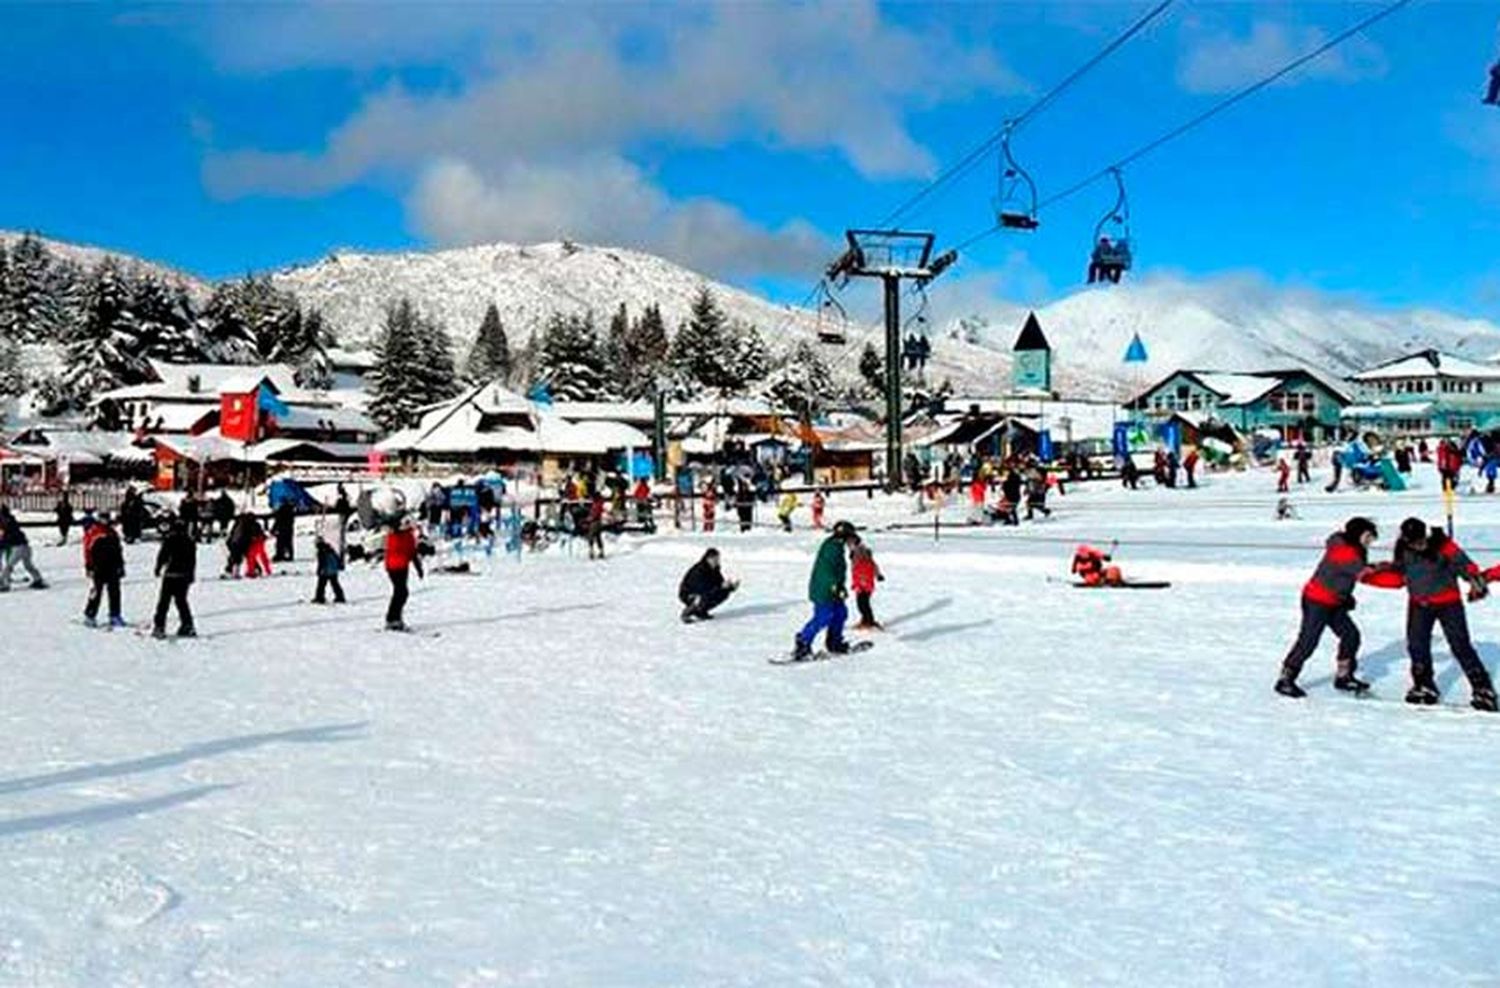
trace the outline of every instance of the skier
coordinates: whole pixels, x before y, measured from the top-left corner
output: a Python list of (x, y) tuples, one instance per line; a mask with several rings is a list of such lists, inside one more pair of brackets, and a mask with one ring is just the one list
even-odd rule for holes
[(336, 548), (320, 533), (315, 540), (315, 547), (317, 582), (313, 604), (327, 604), (326, 590), (333, 589), (334, 603), (341, 604), (346, 603), (346, 598), (338, 576), (344, 567), (343, 560)]
[(654, 534), (656, 529), (652, 506), (652, 494), (650, 486), (643, 476), (638, 481), (632, 493), (637, 523), (641, 525), (647, 534)]
[(745, 479), (739, 479), (735, 502), (739, 525), (739, 531), (743, 533), (751, 532), (753, 525), (755, 498), (755, 492), (749, 480)]
[(90, 589), (84, 610), (84, 624), (95, 628), (101, 601), (107, 596), (110, 628), (118, 628), (124, 625), (121, 610), (120, 584), (125, 575), (122, 543), (106, 514), (86, 528), (83, 537), (83, 551), (85, 572), (90, 582)]
[(155, 574), (161, 581), (158, 601), (154, 616), (152, 636), (158, 640), (166, 637), (165, 627), (169, 609), (175, 604), (179, 622), (176, 636), (187, 638), (196, 637), (194, 622), (188, 600), (188, 594), (195, 577), (196, 567), (196, 544), (190, 535), (184, 522), (179, 518), (173, 518), (169, 525), (156, 559)]
[(11, 588), (13, 572), (17, 566), (24, 568), (29, 576), (31, 588), (39, 590), (48, 587), (46, 582), (34, 564), (28, 539), (20, 524), (7, 506), (0, 506), (0, 555), (4, 556), (3, 567), (0, 567), (0, 592), (8, 592)]
[(420, 556), (414, 521), (403, 517), (394, 522), (385, 540), (384, 555), (384, 565), (392, 587), (392, 592), (386, 615), (386, 631), (407, 631), (404, 621), (404, 608), (409, 597), (409, 578), (411, 569), (415, 568), (420, 579), (426, 577)]
[(679, 584), (678, 599), (683, 605), (681, 619), (683, 623), (710, 619), (712, 610), (722, 604), (738, 587), (738, 582), (726, 580), (722, 572), (719, 549), (709, 548), (697, 563), (688, 569)]
[(1193, 447), (1188, 452), (1182, 462), (1186, 480), (1186, 486), (1190, 489), (1197, 489), (1195, 475), (1200, 456), (1197, 448)]
[(850, 569), (850, 580), (860, 618), (859, 623), (855, 626), (857, 630), (883, 630), (883, 626), (875, 619), (871, 605), (871, 599), (877, 583), (885, 581), (885, 576), (878, 565), (868, 544), (854, 534), (849, 541)]
[(250, 578), (272, 575), (273, 571), (266, 550), (267, 535), (259, 519), (253, 513), (246, 512), (242, 517), (246, 520), (248, 537), (245, 560), (245, 575)]
[(603, 530), (605, 521), (606, 505), (602, 493), (596, 490), (589, 500), (585, 525), (589, 560), (605, 558), (605, 549), (603, 539)]
[(784, 532), (792, 532), (792, 516), (799, 504), (799, 500), (795, 492), (788, 490), (782, 494), (778, 501), (777, 510), (777, 518)]
[(294, 562), (294, 541), (296, 514), (296, 508), (291, 498), (283, 498), (274, 510), (272, 525), (275, 542), (273, 562)]
[(813, 657), (812, 645), (818, 634), (826, 629), (825, 646), (830, 654), (846, 654), (851, 648), (842, 636), (847, 618), (847, 589), (845, 585), (847, 569), (845, 554), (846, 545), (857, 535), (854, 526), (846, 521), (838, 521), (819, 548), (810, 577), (808, 594), (813, 607), (812, 617), (794, 637), (793, 661), (807, 661)]
[(1112, 555), (1085, 544), (1077, 547), (1072, 561), (1071, 572), (1079, 577), (1082, 582), (1089, 587), (1120, 586), (1124, 583), (1122, 572), (1118, 566), (1106, 565), (1112, 561)]
[(64, 490), (55, 508), (56, 523), (59, 533), (58, 546), (65, 546), (68, 541), (70, 531), (74, 523), (74, 510), (68, 492)]
[(1305, 442), (1299, 441), (1296, 445), (1294, 452), (1294, 459), (1296, 463), (1296, 483), (1301, 484), (1311, 482), (1310, 466), (1312, 454)]
[(1451, 439), (1441, 441), (1437, 453), (1437, 467), (1442, 483), (1440, 488), (1457, 491), (1463, 462), (1463, 457), (1456, 442)]
[(827, 496), (823, 490), (819, 489), (814, 493), (811, 504), (811, 510), (812, 526), (815, 530), (822, 531), (824, 527), (824, 516), (827, 500)]
[(1407, 644), (1410, 659), (1412, 686), (1405, 698), (1409, 704), (1436, 705), (1440, 695), (1433, 675), (1432, 644), (1434, 625), (1441, 626), (1450, 651), (1468, 679), (1471, 689), (1471, 706), (1477, 710), (1496, 711), (1497, 701), (1491, 678), (1471, 642), (1462, 595), (1457, 582), (1461, 579), (1469, 583), (1471, 599), (1480, 599), (1488, 594), (1487, 580), (1476, 565), (1439, 525), (1430, 528), (1417, 518), (1403, 520), (1391, 562), (1377, 567), (1362, 582), (1385, 588), (1405, 587), (1408, 591)]
[(1298, 699), (1307, 695), (1295, 682), (1305, 662), (1315, 651), (1325, 628), (1331, 628), (1340, 641), (1334, 687), (1345, 692), (1363, 693), (1370, 685), (1355, 676), (1361, 634), (1349, 615), (1355, 605), (1353, 592), (1358, 581), (1368, 568), (1368, 550), (1378, 537), (1377, 525), (1367, 517), (1352, 517), (1341, 530), (1328, 536), (1323, 557), (1313, 575), (1303, 588), (1301, 599), (1301, 622), (1297, 638), (1283, 662), (1281, 674), (1274, 686), (1276, 693)]
[(235, 516), (235, 506), (233, 501), (226, 490), (221, 489), (217, 497), (212, 504), (212, 516), (217, 529), (217, 534), (221, 537), (226, 537)]
[(704, 533), (713, 533), (715, 529), (715, 523), (717, 496), (714, 480), (709, 480), (705, 485), (702, 495), (703, 529)]
[(1290, 488), (1289, 484), (1291, 473), (1291, 468), (1285, 455), (1278, 457), (1276, 466), (1277, 476), (1277, 492), (1282, 494), (1289, 493)]
[(1047, 487), (1046, 475), (1039, 466), (1033, 473), (1027, 485), (1026, 504), (1026, 520), (1031, 521), (1037, 511), (1049, 519), (1053, 512), (1046, 507)]

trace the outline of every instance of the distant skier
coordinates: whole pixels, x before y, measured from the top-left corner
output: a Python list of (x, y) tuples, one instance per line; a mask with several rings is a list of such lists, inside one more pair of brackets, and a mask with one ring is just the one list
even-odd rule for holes
[(1299, 441), (1294, 449), (1294, 459), (1296, 463), (1296, 483), (1301, 484), (1311, 482), (1310, 466), (1312, 458), (1312, 454), (1305, 442)]
[(235, 516), (235, 504), (226, 490), (221, 489), (218, 495), (212, 503), (211, 512), (219, 537), (226, 537)]
[(419, 578), (426, 578), (419, 551), (415, 522), (408, 518), (403, 518), (394, 523), (385, 540), (384, 553), (384, 566), (393, 589), (386, 614), (386, 631), (406, 631), (407, 627), (404, 621), (404, 608), (409, 598), (409, 585), (410, 569), (415, 568)]
[(1182, 462), (1187, 487), (1192, 490), (1197, 488), (1196, 478), (1195, 474), (1200, 458), (1199, 450), (1195, 447), (1189, 450)]
[(1291, 468), (1285, 455), (1278, 457), (1276, 466), (1277, 480), (1277, 492), (1282, 494), (1289, 493), (1290, 487)]
[(678, 599), (683, 605), (681, 620), (685, 623), (711, 619), (712, 611), (723, 603), (738, 587), (738, 582), (727, 580), (722, 573), (719, 549), (709, 548), (696, 564), (688, 569), (679, 584)]
[(166, 623), (169, 610), (175, 605), (179, 623), (177, 637), (196, 637), (196, 630), (188, 599), (189, 592), (195, 578), (197, 546), (181, 518), (174, 518), (169, 524), (156, 560), (155, 575), (161, 580), (158, 600), (153, 622), (153, 637), (159, 639), (166, 638)]
[(755, 496), (755, 492), (749, 480), (741, 479), (737, 482), (737, 490), (735, 498), (735, 504), (739, 525), (739, 531), (743, 533), (750, 532), (753, 527)]
[(716, 486), (712, 480), (705, 484), (701, 499), (703, 518), (703, 532), (712, 534), (715, 530), (717, 499)]
[(110, 627), (116, 628), (124, 626), (122, 614), (120, 584), (125, 575), (125, 567), (122, 543), (108, 516), (103, 515), (86, 528), (83, 537), (83, 553), (85, 573), (91, 585), (84, 609), (84, 623), (90, 627), (96, 626), (101, 602), (107, 597)]
[(1089, 587), (1122, 586), (1124, 581), (1121, 569), (1117, 566), (1109, 565), (1112, 561), (1112, 555), (1089, 545), (1085, 544), (1076, 548), (1070, 571), (1078, 577), (1082, 583)]
[(145, 519), (144, 502), (139, 493), (132, 487), (127, 487), (118, 510), (122, 537), (127, 544), (133, 544), (139, 540), (143, 531)]
[(830, 654), (845, 654), (851, 649), (843, 634), (848, 615), (846, 578), (847, 574), (846, 547), (856, 535), (855, 527), (845, 520), (834, 524), (831, 535), (823, 541), (817, 553), (809, 582), (808, 596), (813, 606), (813, 616), (794, 637), (793, 661), (806, 661), (813, 657), (812, 645), (820, 632), (825, 632), (825, 647)]
[(1026, 499), (1026, 520), (1031, 521), (1037, 512), (1048, 518), (1052, 517), (1052, 512), (1046, 505), (1048, 487), (1045, 472), (1038, 466), (1028, 481)]
[(58, 546), (63, 546), (67, 544), (70, 532), (74, 524), (74, 510), (68, 493), (65, 489), (55, 507), (55, 514), (59, 537)]
[(1442, 440), (1438, 447), (1436, 465), (1440, 476), (1442, 489), (1457, 491), (1463, 464), (1463, 457), (1457, 443), (1453, 439)]
[(1285, 497), (1280, 497), (1277, 503), (1274, 516), (1276, 521), (1295, 520), (1297, 517), (1297, 513), (1289, 498)]
[(656, 530), (653, 511), (653, 501), (651, 487), (643, 476), (638, 481), (632, 493), (637, 523), (641, 525), (647, 534), (654, 534)]
[(343, 559), (335, 547), (320, 533), (315, 540), (315, 548), (317, 580), (315, 593), (312, 602), (319, 605), (327, 603), (327, 590), (332, 589), (335, 604), (346, 604), (346, 597), (338, 577), (344, 566)]
[(1482, 711), (1496, 711), (1496, 696), (1490, 674), (1472, 646), (1459, 579), (1469, 583), (1471, 599), (1480, 599), (1488, 594), (1487, 580), (1479, 568), (1439, 525), (1430, 528), (1419, 519), (1409, 518), (1403, 521), (1391, 562), (1377, 567), (1363, 579), (1368, 584), (1388, 588), (1404, 587), (1408, 590), (1407, 645), (1410, 659), (1412, 686), (1405, 697), (1407, 703), (1427, 705), (1438, 703), (1439, 693), (1434, 676), (1431, 644), (1435, 625), (1441, 626), (1450, 651), (1467, 678), (1471, 688), (1471, 706)]
[(827, 496), (822, 489), (815, 491), (811, 501), (811, 525), (816, 530), (821, 532), (824, 528), (824, 518), (827, 500)]
[(25, 569), (30, 579), (30, 588), (38, 590), (45, 589), (48, 585), (32, 560), (32, 550), (23, 528), (7, 506), (0, 506), (0, 556), (4, 557), (0, 572), (0, 592), (7, 592), (11, 589), (13, 572), (19, 566)]
[(272, 526), (275, 542), (273, 562), (294, 562), (294, 542), (296, 515), (296, 507), (291, 498), (283, 498), (274, 510), (273, 515)]
[(247, 512), (242, 516), (246, 522), (247, 545), (245, 560), (245, 575), (250, 578), (272, 575), (273, 571), (266, 549), (267, 535), (259, 519), (253, 513)]
[(1301, 599), (1301, 622), (1297, 639), (1283, 661), (1281, 674), (1274, 686), (1276, 692), (1287, 697), (1300, 698), (1306, 695), (1296, 681), (1307, 659), (1315, 652), (1325, 629), (1332, 629), (1339, 640), (1336, 674), (1333, 685), (1339, 690), (1356, 693), (1367, 691), (1370, 685), (1355, 676), (1361, 634), (1350, 615), (1356, 603), (1353, 594), (1357, 582), (1369, 567), (1368, 550), (1378, 537), (1377, 525), (1367, 517), (1352, 517), (1339, 532), (1328, 536), (1323, 557), (1313, 575), (1303, 588)]
[(585, 523), (585, 530), (589, 559), (603, 560), (605, 556), (605, 548), (603, 539), (606, 511), (606, 504), (602, 493), (596, 490), (588, 501)]
[(874, 616), (871, 601), (878, 582), (883, 582), (885, 577), (874, 557), (871, 549), (857, 534), (849, 539), (850, 580), (860, 618), (856, 630), (883, 630), (883, 626)]
[(793, 531), (792, 519), (794, 513), (799, 505), (799, 500), (795, 492), (788, 490), (782, 494), (777, 503), (777, 517), (783, 531), (788, 532)]

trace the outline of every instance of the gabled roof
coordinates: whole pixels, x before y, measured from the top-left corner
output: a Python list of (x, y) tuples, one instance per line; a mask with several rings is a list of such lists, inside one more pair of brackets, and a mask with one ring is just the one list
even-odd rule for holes
[(1340, 401), (1347, 404), (1350, 400), (1349, 396), (1314, 372), (1303, 368), (1247, 372), (1227, 372), (1187, 369), (1176, 370), (1147, 388), (1127, 405), (1136, 405), (1174, 379), (1180, 377), (1186, 377), (1219, 397), (1221, 405), (1233, 407), (1251, 404), (1276, 389), (1285, 385), (1288, 379), (1298, 376), (1306, 377)]
[(1034, 311), (1029, 313), (1020, 334), (1013, 347), (1013, 352), (1034, 351), (1050, 351), (1051, 347), (1044, 334)]
[(1479, 363), (1441, 352), (1435, 349), (1426, 349), (1385, 363), (1351, 376), (1349, 380), (1360, 382), (1371, 382), (1404, 378), (1441, 377), (1461, 379), (1500, 380), (1500, 366)]

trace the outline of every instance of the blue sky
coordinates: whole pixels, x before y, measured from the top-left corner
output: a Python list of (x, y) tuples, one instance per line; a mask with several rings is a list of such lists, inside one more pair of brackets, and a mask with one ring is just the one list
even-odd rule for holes
[[(801, 296), (844, 226), (871, 223), (1100, 47), (1149, 6), (1144, 2), (879, 5), (846, 0), (829, 4), (476, 5), (0, 5), (0, 59), (11, 81), (0, 92), (0, 225), (128, 251), (214, 277), (315, 259), (335, 247), (380, 249), (563, 237), (644, 247), (713, 274), (789, 297)], [(1498, 38), (1494, 5), (1418, 1), (1347, 46), (1138, 164), (1127, 173), (1140, 271), (1201, 276), (1249, 272), (1276, 284), (1353, 294), (1381, 304), (1428, 305), (1499, 317), (1500, 112), (1478, 102)], [(1025, 129), (1015, 146), (1046, 194), (1083, 176), (1377, 8), (1363, 3), (1179, 3)], [(1091, 231), (1113, 195), (1102, 183), (1047, 212), (1035, 235), (989, 237), (966, 255), (951, 291), (1036, 304), (1066, 293), (1080, 281)], [(906, 219), (952, 242), (986, 227), (997, 175), (993, 159)]]

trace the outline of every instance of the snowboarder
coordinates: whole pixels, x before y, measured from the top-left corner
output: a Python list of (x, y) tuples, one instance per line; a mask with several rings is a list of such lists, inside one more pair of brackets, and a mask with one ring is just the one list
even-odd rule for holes
[(55, 510), (56, 522), (59, 533), (58, 546), (65, 546), (68, 541), (70, 531), (74, 523), (74, 510), (68, 493), (65, 489), (56, 505)]
[(1122, 586), (1124, 581), (1121, 569), (1117, 566), (1107, 564), (1112, 563), (1112, 555), (1089, 545), (1078, 545), (1072, 561), (1071, 572), (1080, 578), (1083, 584), (1090, 587), (1113, 586)]
[(0, 592), (8, 592), (11, 588), (13, 572), (17, 566), (24, 568), (29, 576), (31, 589), (46, 589), (47, 584), (33, 562), (29, 541), (21, 525), (11, 512), (8, 506), (0, 506), (0, 553), (4, 558), (0, 573)]
[(106, 515), (89, 525), (83, 534), (83, 552), (85, 572), (91, 584), (84, 611), (84, 623), (90, 627), (95, 627), (102, 599), (108, 600), (110, 628), (116, 628), (124, 626), (121, 610), (120, 582), (126, 575), (121, 541)]
[(188, 599), (189, 590), (194, 581), (196, 570), (196, 544), (190, 535), (184, 522), (179, 518), (174, 518), (169, 525), (156, 559), (155, 574), (161, 581), (159, 595), (153, 622), (153, 637), (159, 639), (166, 638), (165, 628), (169, 610), (174, 604), (178, 617), (177, 637), (196, 637), (195, 626)]
[(315, 540), (315, 549), (317, 581), (313, 604), (327, 604), (326, 591), (332, 589), (335, 603), (340, 604), (346, 603), (346, 598), (338, 576), (344, 567), (343, 560), (336, 548), (320, 533)]
[(883, 582), (885, 577), (874, 557), (871, 548), (855, 534), (849, 541), (850, 571), (850, 582), (855, 598), (860, 620), (856, 626), (856, 630), (883, 630), (883, 626), (875, 618), (870, 602), (878, 582)]
[(719, 549), (709, 548), (697, 563), (688, 569), (679, 584), (678, 599), (683, 605), (681, 620), (685, 623), (710, 619), (712, 610), (722, 604), (738, 587), (738, 581), (726, 580), (722, 572)]
[(799, 500), (795, 492), (788, 490), (782, 494), (778, 501), (777, 508), (777, 517), (783, 531), (792, 532), (792, 517), (799, 504)]
[(1385, 588), (1405, 587), (1408, 591), (1407, 646), (1410, 659), (1412, 685), (1405, 698), (1409, 704), (1430, 705), (1438, 703), (1439, 693), (1434, 677), (1431, 645), (1435, 625), (1441, 626), (1450, 651), (1467, 678), (1471, 688), (1471, 706), (1482, 711), (1496, 711), (1497, 701), (1491, 678), (1471, 642), (1462, 595), (1457, 582), (1461, 579), (1469, 583), (1471, 599), (1480, 599), (1488, 594), (1487, 580), (1478, 567), (1439, 525), (1430, 528), (1419, 519), (1409, 518), (1403, 521), (1391, 562), (1375, 568), (1362, 582)]
[(1274, 686), (1276, 693), (1298, 699), (1307, 695), (1295, 682), (1307, 659), (1315, 652), (1325, 628), (1331, 628), (1339, 640), (1336, 674), (1333, 685), (1339, 690), (1356, 693), (1367, 691), (1370, 685), (1355, 676), (1361, 634), (1349, 614), (1355, 607), (1353, 592), (1358, 581), (1368, 568), (1368, 550), (1378, 537), (1377, 525), (1367, 517), (1353, 517), (1347, 521), (1343, 529), (1330, 535), (1326, 541), (1324, 554), (1313, 575), (1303, 588), (1301, 599), (1301, 622), (1297, 639), (1283, 661), (1281, 674)]
[(395, 521), (385, 540), (384, 553), (384, 565), (392, 587), (392, 592), (386, 615), (385, 628), (390, 631), (407, 631), (404, 621), (404, 608), (409, 597), (409, 578), (411, 569), (415, 568), (419, 578), (426, 578), (421, 559), (414, 521), (404, 517)]
[(294, 541), (296, 514), (296, 507), (291, 498), (283, 498), (274, 510), (272, 525), (275, 542), (273, 562), (294, 562)]
[(846, 585), (847, 565), (845, 555), (846, 546), (856, 535), (856, 529), (848, 521), (838, 521), (819, 548), (810, 577), (808, 594), (813, 607), (812, 617), (794, 637), (792, 661), (807, 661), (813, 657), (812, 646), (818, 634), (826, 630), (825, 645), (830, 654), (844, 654), (851, 650), (842, 633), (847, 620)]

